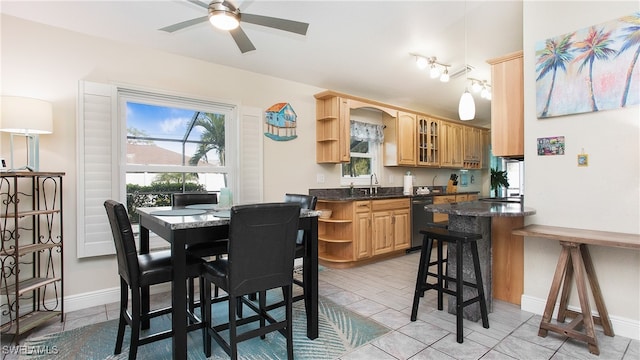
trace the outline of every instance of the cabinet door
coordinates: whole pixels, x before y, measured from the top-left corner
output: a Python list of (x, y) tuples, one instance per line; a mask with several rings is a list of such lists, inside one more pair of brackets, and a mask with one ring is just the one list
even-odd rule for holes
[(440, 163), (442, 167), (459, 168), (463, 166), (462, 151), (462, 146), (463, 130), (461, 125), (443, 121), (441, 122), (440, 143)]
[(397, 210), (393, 212), (393, 224), (394, 250), (408, 249), (410, 246), (411, 235), (410, 232), (410, 212), (407, 208), (406, 210)]
[(354, 225), (355, 223), (355, 243), (356, 259), (360, 259), (367, 258), (371, 256), (371, 214), (368, 210), (367, 212), (360, 212), (355, 214)]
[(439, 148), (439, 140), (440, 124), (439, 120), (429, 118), (422, 116), (418, 116), (417, 126), (418, 140), (418, 152), (417, 165), (422, 166), (436, 166), (440, 165)]
[(416, 115), (410, 113), (398, 112), (397, 124), (397, 129), (398, 163), (400, 165), (416, 165), (416, 154), (417, 150), (416, 143)]
[[(444, 204), (451, 203), (456, 201), (456, 195), (445, 195), (441, 196), (434, 196), (433, 201), (434, 204)], [(435, 223), (448, 221), (448, 216), (447, 214), (439, 213), (434, 213), (433, 220)]]
[(523, 87), (524, 83), (523, 76), (523, 52), (519, 51), (499, 58), (488, 61), (492, 66), (491, 135), (492, 152), (496, 156), (524, 156), (524, 106)]
[(372, 251), (373, 255), (377, 255), (387, 253), (393, 250), (393, 236), (392, 211), (379, 211), (372, 213), (373, 232), (372, 241)]

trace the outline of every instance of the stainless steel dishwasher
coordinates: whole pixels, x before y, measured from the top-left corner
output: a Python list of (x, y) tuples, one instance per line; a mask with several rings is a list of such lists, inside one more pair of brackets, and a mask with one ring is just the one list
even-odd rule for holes
[(428, 224), (433, 223), (433, 213), (425, 211), (424, 206), (427, 205), (433, 204), (433, 196), (417, 196), (412, 199), (412, 232), (411, 247), (406, 251), (409, 252), (415, 251), (421, 249), (423, 237), (419, 231), (427, 226)]

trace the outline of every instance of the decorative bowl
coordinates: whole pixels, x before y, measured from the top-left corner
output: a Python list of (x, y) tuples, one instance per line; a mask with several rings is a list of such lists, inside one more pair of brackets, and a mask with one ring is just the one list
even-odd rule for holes
[(319, 218), (323, 219), (327, 219), (331, 217), (332, 213), (332, 210), (328, 209), (318, 209), (317, 211), (321, 212), (320, 213)]

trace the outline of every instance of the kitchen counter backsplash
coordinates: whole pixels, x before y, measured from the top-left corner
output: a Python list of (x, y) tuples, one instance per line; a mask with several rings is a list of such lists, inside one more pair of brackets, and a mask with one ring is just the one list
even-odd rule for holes
[[(403, 195), (403, 187), (377, 187), (377, 193), (374, 189), (374, 194), (370, 196), (368, 187), (355, 187), (352, 195), (350, 189), (351, 188), (335, 188), (313, 189), (309, 189), (309, 195), (316, 195), (319, 199), (338, 200), (351, 200), (376, 198), (381, 199), (408, 197), (425, 197), (441, 195), (450, 195), (445, 193), (445, 186), (437, 186), (433, 187), (428, 187), (430, 191), (430, 194), (424, 195), (417, 195), (414, 188), (414, 194), (410, 195)], [(465, 192), (459, 192), (456, 194), (477, 194), (477, 191)]]

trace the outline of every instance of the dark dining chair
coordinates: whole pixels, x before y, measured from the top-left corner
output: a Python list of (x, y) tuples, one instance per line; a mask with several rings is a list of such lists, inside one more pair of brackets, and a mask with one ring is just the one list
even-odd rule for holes
[[(288, 359), (293, 359), (292, 318), (292, 294), (295, 242), (300, 214), (300, 205), (293, 203), (267, 203), (263, 204), (241, 205), (232, 207), (231, 211), (229, 235), (229, 249), (227, 258), (221, 258), (208, 262), (204, 266), (204, 290), (201, 294), (202, 310), (204, 317), (203, 339), (206, 357), (211, 356), (211, 341), (212, 337), (233, 360), (237, 359), (237, 347), (239, 342), (259, 336), (264, 339), (266, 333), (278, 330), (286, 337)], [(212, 323), (211, 296), (204, 296), (209, 290), (212, 283), (227, 292), (228, 308), (228, 324), (216, 325)], [(283, 288), (285, 307), (285, 320), (277, 321), (267, 313), (265, 291), (276, 288)], [(250, 307), (257, 315), (237, 319), (237, 305)], [(238, 326), (259, 320), (259, 328), (238, 333)], [(245, 295), (258, 293), (258, 305), (249, 300)], [(227, 342), (220, 332), (229, 329)]]
[[(296, 194), (287, 193), (284, 200), (285, 202), (294, 203), (298, 203), (302, 209), (315, 210), (317, 201), (317, 197), (312, 195)], [(309, 271), (309, 263), (304, 260), (305, 256), (305, 243), (308, 236), (307, 232), (304, 230), (298, 230), (296, 241), (295, 255), (295, 259), (301, 258), (303, 259), (302, 270), (302, 279), (304, 279), (304, 274)], [(294, 284), (301, 286), (306, 294), (307, 290), (305, 287), (304, 282), (305, 281), (294, 278)], [(305, 295), (299, 295), (293, 298), (293, 302), (303, 299)]]
[[(188, 254), (202, 258), (216, 257), (227, 253), (227, 240), (208, 241), (207, 239), (202, 239), (202, 241), (186, 245), (186, 250)], [(218, 204), (218, 198), (216, 193), (204, 192), (188, 192), (184, 193), (172, 193), (172, 207), (183, 207), (191, 205), (212, 204)], [(194, 279), (189, 279), (187, 285), (187, 290), (189, 295), (189, 299), (193, 299), (195, 293), (194, 286)], [(192, 312), (195, 307), (195, 303), (190, 300), (189, 305)], [(218, 297), (218, 288), (216, 287), (214, 291), (214, 297)]]
[[(153, 310), (143, 309), (143, 301), (141, 293), (142, 287), (172, 282), (172, 263), (171, 250), (151, 252), (147, 254), (138, 254), (130, 221), (124, 205), (113, 200), (106, 200), (104, 204), (111, 228), (115, 245), (120, 281), (120, 302), (118, 330), (114, 354), (121, 354), (126, 325), (130, 325), (131, 333), (129, 359), (136, 359), (138, 346), (172, 337), (172, 329), (156, 333), (140, 336), (141, 325), (143, 321), (147, 321), (158, 316), (171, 313), (172, 307), (167, 307)], [(195, 257), (187, 257), (187, 276), (191, 278), (200, 277), (203, 260)], [(129, 288), (131, 292), (131, 312), (128, 311), (128, 300)], [(191, 313), (191, 317), (195, 319)]]

